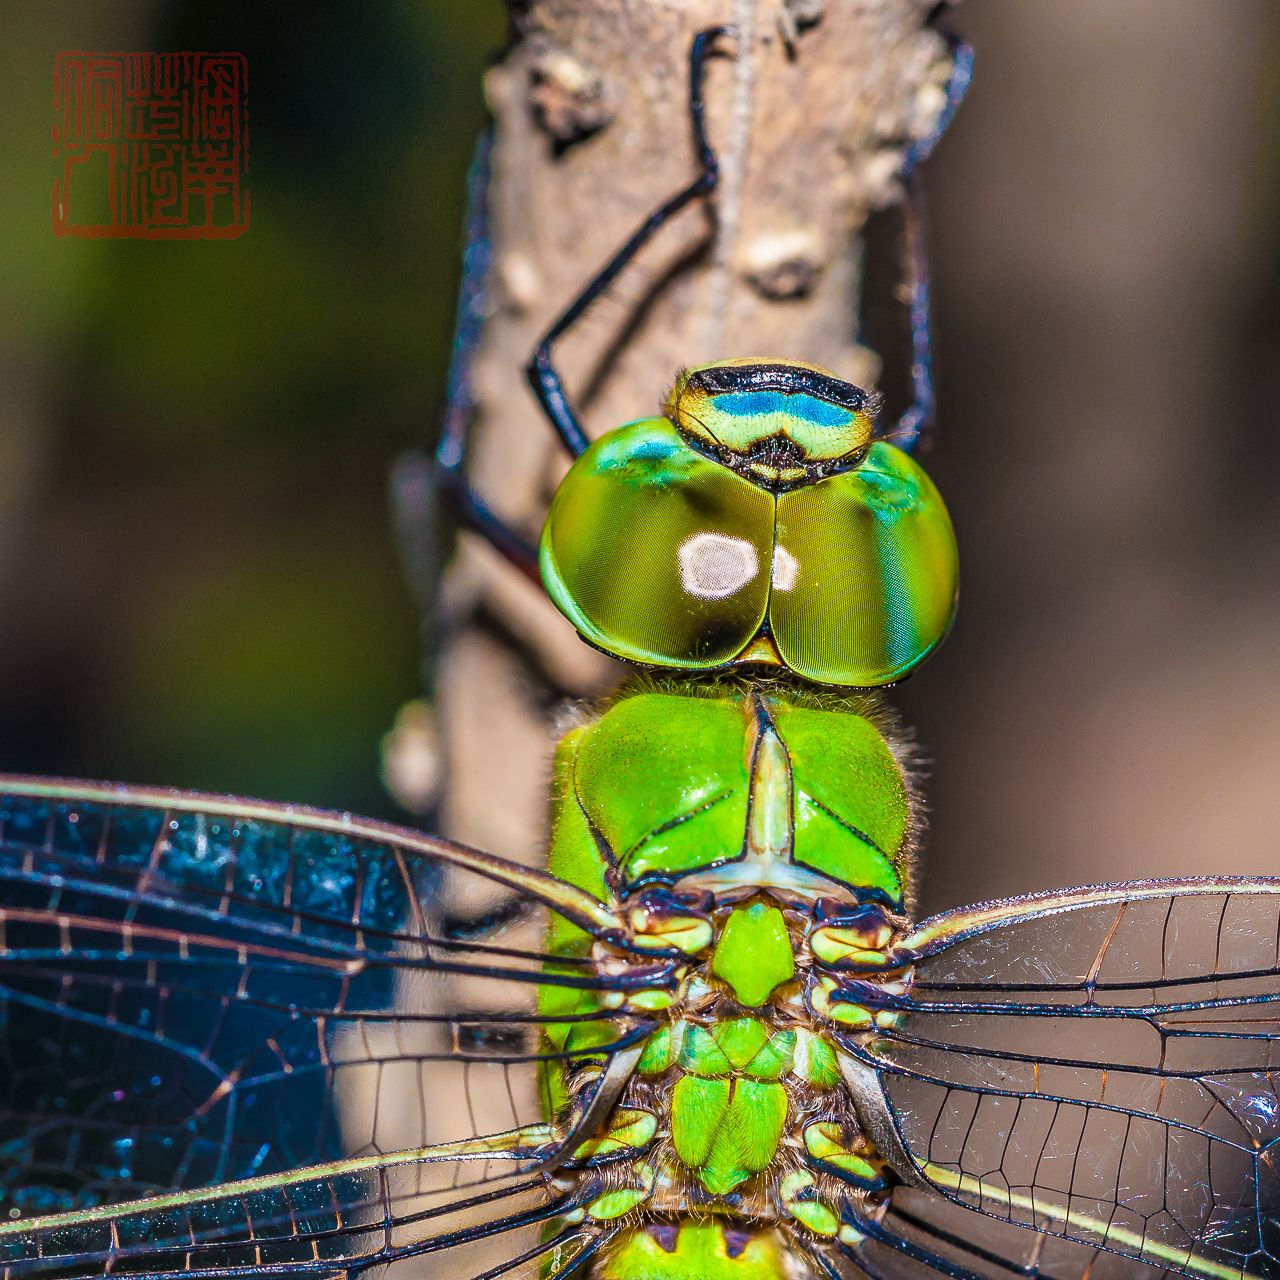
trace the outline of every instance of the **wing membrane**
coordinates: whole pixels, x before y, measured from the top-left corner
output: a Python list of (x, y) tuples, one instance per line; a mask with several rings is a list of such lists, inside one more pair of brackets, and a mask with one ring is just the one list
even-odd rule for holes
[(880, 1224), (881, 1235), (868, 1237), (854, 1253), (861, 1266), (876, 1276), (904, 1280), (937, 1280), (939, 1273), (955, 1280), (1168, 1280), (1182, 1272), (1146, 1264), (1095, 1245), (1089, 1246), (1040, 1231), (1030, 1231), (1014, 1225), (986, 1220), (976, 1230), (973, 1212), (941, 1197), (908, 1187), (896, 1188)]
[[(458, 1207), (491, 1179), (468, 1155), (464, 1177), (456, 1144), (543, 1121), (538, 1065), (554, 1058), (601, 1057), (635, 1044), (648, 1028), (601, 1007), (608, 994), (666, 982), (666, 962), (643, 959), (604, 979), (582, 958), (547, 956), (541, 940), (554, 913), (580, 927), (586, 945), (618, 925), (606, 906), (549, 877), (422, 834), (342, 816), (230, 799), (0, 778), (0, 1200), (19, 1221), (3, 1224), (4, 1254), (19, 1271), (40, 1251), (120, 1262), (133, 1253), (129, 1230), (147, 1238), (153, 1270), (264, 1267), (267, 1254), (292, 1274), (340, 1272), (405, 1249), (425, 1250), (438, 1232), (410, 1227), (427, 1208), (480, 1224), (510, 1216), (505, 1200), (482, 1211)], [(96, 1218), (54, 1220), (42, 1215), (88, 1212), (159, 1193), (191, 1197)], [(450, 901), (492, 902), (502, 901), (491, 928), (458, 924)], [(554, 1019), (541, 1008), (552, 986), (579, 1000), (557, 1000)], [(208, 1194), (207, 1187), (243, 1183), (243, 1195)], [(511, 1186), (512, 1203), (549, 1194)], [(553, 1021), (561, 1035), (539, 1034)]]
[(1111, 886), (1003, 902), (927, 920), (899, 944), (900, 956), (917, 962), (898, 1024), (857, 1050), (881, 1071), (890, 1117), (918, 1178), (960, 1203), (1013, 1223), (1142, 1260), (1158, 1268), (1222, 1280), (1280, 1274), (1280, 881), (1215, 879)]
[[(269, 1274), (344, 1276), (398, 1260), (449, 1250), (450, 1274), (507, 1269), (535, 1259), (548, 1248), (537, 1227), (575, 1207), (577, 1200), (550, 1188), (545, 1179), (528, 1173), (528, 1161), (536, 1148), (515, 1136), (509, 1150), (459, 1156), (458, 1147), (351, 1159), (290, 1174), (262, 1177), (209, 1190), (175, 1193), (132, 1204), (84, 1210), (24, 1224), (0, 1224), (0, 1255), (6, 1277), (123, 1274), (218, 1276)], [(463, 1172), (468, 1159), (479, 1160), (475, 1174)]]

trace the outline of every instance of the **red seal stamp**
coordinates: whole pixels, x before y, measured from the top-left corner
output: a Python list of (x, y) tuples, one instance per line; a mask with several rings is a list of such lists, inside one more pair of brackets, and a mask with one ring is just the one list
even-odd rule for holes
[(245, 233), (249, 225), (247, 63), (241, 53), (109, 53), (65, 52), (56, 56), (54, 75), (54, 150), (62, 166), (53, 188), (53, 230), (59, 236), (156, 239), (230, 239)]

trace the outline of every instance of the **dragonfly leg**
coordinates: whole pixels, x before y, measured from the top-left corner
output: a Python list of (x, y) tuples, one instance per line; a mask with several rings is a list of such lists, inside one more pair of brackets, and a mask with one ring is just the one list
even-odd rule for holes
[(695, 200), (714, 191), (720, 178), (717, 156), (708, 141), (705, 128), (703, 96), (705, 62), (719, 36), (733, 32), (729, 27), (717, 27), (697, 33), (692, 43), (689, 58), (689, 107), (694, 144), (700, 167), (698, 176), (652, 211), (625, 242), (556, 319), (539, 342), (525, 371), (544, 413), (572, 457), (579, 457), (590, 442), (570, 403), (553, 360), (553, 345), (575, 324), (669, 219)]
[[(451, 1247), (502, 1235), (509, 1231), (551, 1223), (549, 1230), (580, 1206), (574, 1198), (565, 1196), (533, 1209), (478, 1223), (473, 1226), (380, 1251), (365, 1261), (350, 1268), (349, 1275), (362, 1276), (368, 1271), (445, 1250)], [(548, 1278), (569, 1276), (609, 1238), (608, 1234), (587, 1228), (569, 1225), (485, 1271), (472, 1275), (471, 1280), (494, 1280), (535, 1260), (551, 1258)], [(561, 1251), (568, 1254), (566, 1261), (558, 1261)], [(583, 1246), (575, 1251), (572, 1247), (576, 1241)]]
[(902, 252), (905, 290), (911, 337), (911, 378), (913, 401), (886, 437), (905, 451), (911, 453), (933, 421), (935, 405), (930, 307), (930, 286), (924, 230), (924, 201), (916, 173), (945, 132), (965, 96), (972, 78), (973, 54), (971, 46), (953, 35), (947, 35), (952, 54), (952, 70), (945, 89), (945, 103), (931, 131), (907, 149), (899, 174), (903, 188), (902, 209)]
[(846, 1203), (844, 1215), (846, 1225), (835, 1243), (835, 1247), (869, 1275), (876, 1276), (876, 1270), (865, 1254), (868, 1242), (882, 1245), (902, 1256), (930, 1268), (951, 1280), (990, 1280), (990, 1276), (984, 1276), (918, 1242), (913, 1241), (896, 1232), (875, 1216), (850, 1203)]
[[(1051, 1280), (1050, 1276), (1045, 1273), (1037, 1261), (1018, 1262), (978, 1243), (974, 1239), (961, 1236), (925, 1219), (894, 1203), (892, 1210), (892, 1220), (895, 1225), (899, 1222), (919, 1233), (923, 1233), (936, 1242), (962, 1252), (997, 1269), (998, 1273), (1029, 1280)], [(1038, 1251), (1034, 1251), (1031, 1256), (1038, 1257)]]
[(447, 403), (433, 466), (418, 455), (409, 455), (397, 466), (393, 494), (403, 553), (415, 581), (426, 579), (425, 589), (417, 588), (422, 600), (434, 601), (437, 566), (430, 494), (437, 491), (446, 497), (458, 524), (481, 535), (506, 559), (533, 581), (538, 581), (536, 548), (525, 536), (502, 519), (472, 485), (465, 469), (469, 431), (475, 407), (470, 371), (487, 312), (487, 289), (492, 254), (488, 210), (488, 190), (491, 174), (492, 132), (487, 129), (478, 141), (469, 176), (462, 275), (453, 350), (447, 377)]
[[(617, 1235), (617, 1231), (595, 1231), (587, 1235), (580, 1230), (575, 1232), (572, 1228), (566, 1228), (544, 1246), (542, 1256), (545, 1262), (544, 1280), (569, 1280), (569, 1276), (584, 1275), (583, 1267), (600, 1249)], [(585, 1240), (576, 1251), (569, 1246)], [(559, 1260), (560, 1251), (568, 1255), (563, 1261)]]

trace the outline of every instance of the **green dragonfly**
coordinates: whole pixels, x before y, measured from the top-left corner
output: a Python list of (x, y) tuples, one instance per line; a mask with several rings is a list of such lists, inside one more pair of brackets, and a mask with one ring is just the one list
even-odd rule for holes
[[(231, 798), (27, 778), (0, 778), (0, 990), (3, 1012), (0, 1263), (6, 1276), (346, 1277), (405, 1264), (396, 1274), (599, 1280), (811, 1280), (941, 1274), (953, 1280), (1236, 1280), (1280, 1278), (1280, 879), (1208, 878), (1096, 886), (1004, 900), (912, 921), (920, 806), (907, 739), (877, 691), (909, 674), (946, 637), (957, 603), (957, 544), (942, 498), (911, 452), (924, 412), (878, 434), (873, 396), (799, 360), (725, 360), (682, 373), (663, 413), (587, 440), (556, 374), (553, 345), (673, 210), (714, 190), (717, 168), (701, 124), (701, 68), (717, 33), (702, 35), (690, 59), (699, 177), (649, 219), (551, 329), (530, 366), (535, 388), (573, 459), (534, 552), (461, 483), (457, 435), (446, 429), (441, 466), (463, 517), (541, 579), (586, 642), (648, 670), (565, 732), (556, 753), (547, 869), (533, 870), (435, 836), (345, 815)], [(917, 389), (927, 394), (927, 346), (917, 341)], [(962, 93), (968, 59), (959, 48), (952, 101)]]

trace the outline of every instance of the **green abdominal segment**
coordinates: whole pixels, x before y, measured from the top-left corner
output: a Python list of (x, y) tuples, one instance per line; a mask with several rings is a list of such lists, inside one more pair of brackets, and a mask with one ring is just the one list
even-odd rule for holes
[(719, 1220), (689, 1219), (676, 1226), (647, 1229), (643, 1227), (628, 1230), (607, 1254), (599, 1272), (601, 1280), (777, 1280), (787, 1274), (784, 1242), (777, 1231), (735, 1232)]

